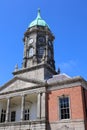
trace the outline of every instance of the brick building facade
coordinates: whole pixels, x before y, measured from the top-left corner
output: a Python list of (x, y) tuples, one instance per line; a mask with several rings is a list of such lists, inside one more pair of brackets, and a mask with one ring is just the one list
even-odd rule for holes
[[(61, 130), (63, 126), (64, 128), (62, 129), (66, 130), (70, 129), (75, 130), (86, 130), (87, 128), (86, 129), (87, 111), (87, 97), (86, 99), (87, 92), (86, 88), (87, 84), (85, 80), (80, 77), (77, 77), (73, 78), (60, 81), (58, 81), (54, 86), (53, 84), (53, 88), (49, 90), (48, 95), (48, 116), (49, 124), (50, 129), (58, 129), (59, 127)], [(60, 75), (59, 75), (60, 77), (62, 76)], [(68, 101), (68, 105), (67, 103)]]

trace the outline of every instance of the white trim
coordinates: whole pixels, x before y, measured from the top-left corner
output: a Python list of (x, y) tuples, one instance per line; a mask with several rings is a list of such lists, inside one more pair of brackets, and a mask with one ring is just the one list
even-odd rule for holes
[(65, 119), (61, 119), (61, 115), (60, 108), (59, 99), (63, 97), (63, 95), (59, 96), (58, 97), (58, 110), (59, 120), (70, 120), (71, 118), (71, 114), (70, 107), (71, 109), (70, 102), (70, 96), (68, 95), (64, 95), (64, 97), (68, 97), (69, 101), (69, 118)]

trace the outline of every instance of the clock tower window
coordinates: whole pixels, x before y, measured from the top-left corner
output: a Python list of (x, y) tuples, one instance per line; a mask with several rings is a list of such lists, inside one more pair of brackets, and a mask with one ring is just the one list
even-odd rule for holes
[(28, 42), (28, 46), (29, 45), (33, 43), (33, 39), (31, 37)]
[(38, 53), (39, 57), (43, 57), (44, 51), (44, 47), (42, 46), (38, 48)]
[(28, 56), (31, 57), (33, 56), (33, 47), (30, 47), (29, 50)]

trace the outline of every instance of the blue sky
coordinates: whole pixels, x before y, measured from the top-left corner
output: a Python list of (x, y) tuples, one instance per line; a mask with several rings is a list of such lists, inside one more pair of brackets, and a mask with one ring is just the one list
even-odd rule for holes
[(62, 73), (65, 73), (73, 77), (74, 76), (81, 76), (86, 79), (87, 79), (87, 0), (13, 0), (15, 1), (9, 0), (1, 0), (0, 3), (0, 86), (7, 82), (8, 81), (13, 77), (12, 73), (14, 70), (15, 64), (16, 66), (17, 62), (20, 69), (22, 65), (23, 53), (23, 42), (22, 40), (25, 32), (30, 22), (36, 18), (37, 14), (37, 9), (40, 8), (41, 10), (41, 14), (42, 18), (46, 21), (55, 36), (54, 46), (55, 54), (56, 71), (59, 66), (60, 68)]

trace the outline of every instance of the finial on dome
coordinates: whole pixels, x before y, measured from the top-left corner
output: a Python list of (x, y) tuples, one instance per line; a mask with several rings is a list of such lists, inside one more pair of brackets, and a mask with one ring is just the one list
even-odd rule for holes
[(38, 8), (38, 12), (40, 13), (40, 8)]
[(41, 12), (39, 7), (38, 9), (38, 13), (37, 18), (41, 18), (40, 12)]

